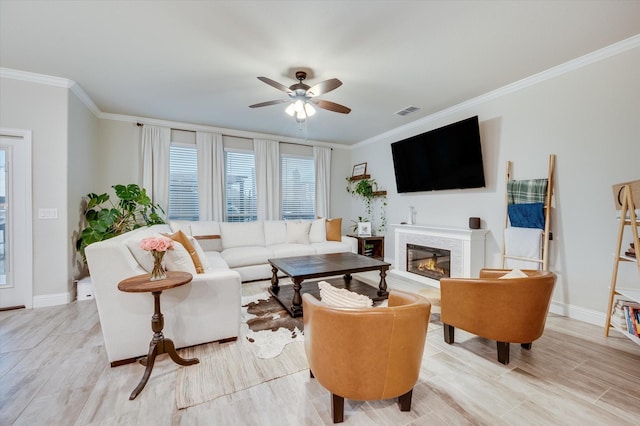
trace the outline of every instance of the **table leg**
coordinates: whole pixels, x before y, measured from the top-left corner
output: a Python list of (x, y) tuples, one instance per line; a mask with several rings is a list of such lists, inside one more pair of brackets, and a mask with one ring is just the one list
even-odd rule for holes
[(302, 315), (302, 300), (300, 291), (301, 289), (301, 284), (303, 280), (299, 278), (293, 278), (293, 286), (294, 292), (292, 300), (292, 305), (291, 309), (293, 317), (298, 317)]
[(378, 293), (377, 291), (378, 296), (388, 296), (387, 286), (385, 277), (386, 277), (387, 270), (385, 269), (381, 269), (380, 272), (380, 279), (379, 288)]
[(278, 270), (277, 268), (272, 266), (271, 288), (271, 291), (277, 294), (277, 292), (279, 288), (279, 284), (278, 275), (277, 277)]
[(158, 346), (157, 347), (158, 341), (154, 338), (150, 344), (149, 351), (147, 357), (143, 360), (146, 361), (142, 364), (146, 366), (146, 368), (142, 378), (137, 386), (130, 395), (129, 400), (135, 399), (145, 386), (147, 383), (154, 365), (155, 359), (157, 354)]
[(192, 365), (200, 362), (197, 358), (186, 359), (179, 356), (175, 348), (173, 341), (165, 338), (162, 332), (164, 325), (164, 320), (160, 305), (160, 295), (163, 291), (152, 291), (154, 298), (154, 312), (151, 323), (154, 334), (149, 347), (149, 351), (147, 357), (140, 360), (140, 363), (146, 367), (142, 379), (131, 394), (129, 400), (135, 399), (145, 386), (149, 380), (155, 361), (156, 356), (164, 353), (168, 354), (173, 361), (181, 365)]
[(343, 278), (345, 282), (350, 282), (352, 279), (352, 275), (350, 273), (346, 273)]

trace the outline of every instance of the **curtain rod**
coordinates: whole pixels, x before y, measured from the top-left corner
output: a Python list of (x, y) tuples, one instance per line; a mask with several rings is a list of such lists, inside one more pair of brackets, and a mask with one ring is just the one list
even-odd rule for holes
[[(305, 144), (293, 142), (277, 141), (275, 142), (289, 144), (301, 146), (312, 147), (316, 145)], [(176, 130), (190, 132), (196, 133), (196, 131), (195, 130), (191, 130), (181, 129), (171, 127), (172, 130)], [(145, 126), (143, 125), (145, 124), (138, 122), (135, 124), (139, 127)], [(330, 147), (331, 151), (332, 150), (334, 149)], [(232, 136), (230, 135), (225, 135), (228, 136)], [(246, 138), (244, 139), (248, 139), (250, 138)]]

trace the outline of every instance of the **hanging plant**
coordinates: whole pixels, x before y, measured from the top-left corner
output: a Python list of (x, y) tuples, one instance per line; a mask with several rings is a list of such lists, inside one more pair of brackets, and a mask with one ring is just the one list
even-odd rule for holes
[(386, 228), (386, 213), (385, 209), (386, 205), (386, 191), (379, 191), (377, 182), (373, 179), (369, 178), (359, 179), (355, 180), (349, 177), (346, 177), (347, 183), (346, 189), (348, 193), (357, 198), (362, 199), (365, 203), (365, 217), (359, 217), (359, 222), (370, 222), (373, 218), (373, 208), (374, 202), (378, 199), (382, 200), (382, 205), (380, 209), (380, 222), (377, 228), (378, 232), (383, 232)]

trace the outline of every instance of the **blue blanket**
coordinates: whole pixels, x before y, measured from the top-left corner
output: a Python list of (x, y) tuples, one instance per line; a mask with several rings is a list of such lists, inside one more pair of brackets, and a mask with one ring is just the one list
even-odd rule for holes
[(543, 203), (527, 203), (523, 204), (508, 204), (508, 214), (511, 226), (525, 228), (535, 228), (544, 229), (544, 224)]

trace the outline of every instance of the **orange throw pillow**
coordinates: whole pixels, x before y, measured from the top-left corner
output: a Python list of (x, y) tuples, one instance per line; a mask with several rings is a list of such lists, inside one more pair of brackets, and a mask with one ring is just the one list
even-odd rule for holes
[(186, 249), (190, 256), (192, 260), (197, 273), (200, 274), (204, 273), (204, 269), (201, 262), (199, 257), (195, 249), (191, 243), (186, 235), (180, 230), (179, 230), (173, 234), (162, 234), (167, 237), (179, 243)]
[(342, 241), (341, 236), (341, 228), (342, 218), (334, 218), (332, 219), (326, 219), (326, 241)]

